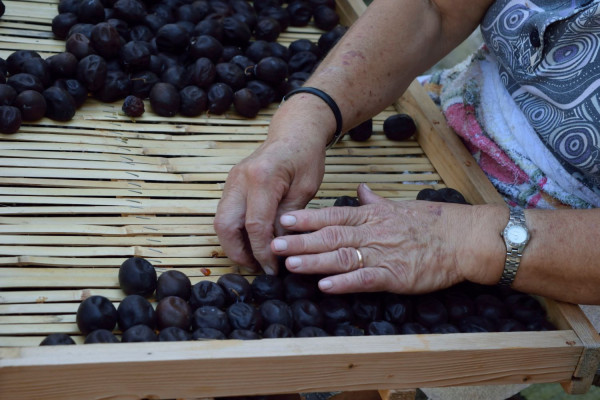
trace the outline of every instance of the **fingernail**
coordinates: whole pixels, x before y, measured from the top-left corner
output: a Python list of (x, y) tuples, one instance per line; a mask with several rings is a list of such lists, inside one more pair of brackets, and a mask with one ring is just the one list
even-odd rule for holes
[(288, 246), (286, 241), (282, 239), (274, 239), (273, 244), (275, 250), (280, 251), (286, 250)]
[(367, 191), (372, 192), (372, 191), (369, 186), (365, 183), (363, 183), (364, 187)]
[(332, 288), (333, 286), (333, 285), (332, 281), (326, 279), (324, 280), (319, 281), (318, 285), (321, 290), (327, 290)]
[(288, 257), (287, 261), (288, 267), (288, 268), (293, 269), (295, 269), (301, 266), (302, 265), (302, 261), (300, 257), (292, 256), (294, 257)]
[(265, 274), (270, 275), (274, 275), (274, 271), (272, 267), (265, 265), (261, 267), (265, 273)]
[(291, 215), (283, 215), (282, 217), (281, 215), (280, 221), (283, 226), (291, 226), (296, 224), (296, 217), (295, 217)]

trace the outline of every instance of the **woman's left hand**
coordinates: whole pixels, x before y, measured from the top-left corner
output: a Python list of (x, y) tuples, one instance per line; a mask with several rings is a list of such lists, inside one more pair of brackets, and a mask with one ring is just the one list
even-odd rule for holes
[[(392, 201), (376, 195), (364, 184), (360, 184), (358, 191), (361, 207), (333, 207), (316, 210), (305, 209), (287, 213), (279, 219), (283, 227), (293, 231), (308, 233), (277, 237), (271, 243), (271, 249), (276, 255), (287, 256), (286, 267), (292, 272), (330, 275), (319, 281), (319, 288), (326, 293), (337, 293), (379, 291), (389, 291), (399, 293), (422, 293), (441, 289), (465, 280), (471, 280), (480, 283), (496, 283), (502, 270), (504, 245), (498, 233), (481, 223), (482, 209), (490, 210), (490, 206), (473, 206), (421, 201)], [(506, 217), (496, 206), (486, 215), (495, 215), (494, 219), (501, 221)], [(481, 264), (489, 267), (482, 269)]]

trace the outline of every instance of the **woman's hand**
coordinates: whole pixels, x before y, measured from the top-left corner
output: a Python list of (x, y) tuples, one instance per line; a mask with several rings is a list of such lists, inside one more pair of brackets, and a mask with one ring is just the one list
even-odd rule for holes
[[(276, 255), (287, 256), (286, 267), (293, 272), (331, 275), (318, 282), (322, 291), (332, 293), (375, 291), (390, 291), (400, 293), (422, 293), (441, 289), (467, 279), (483, 283), (487, 281), (496, 282), (502, 270), (504, 249), (502, 239), (487, 227), (478, 225), (478, 212), (474, 206), (418, 201), (397, 202), (385, 199), (371, 192), (363, 183), (358, 191), (362, 207), (334, 207), (317, 210), (301, 210), (288, 213), (281, 217), (281, 224), (288, 229), (298, 231), (313, 231), (310, 233), (280, 237), (273, 240), (270, 246)], [(496, 261), (493, 268), (481, 269), (481, 264), (489, 254)], [(483, 257), (477, 257), (477, 248), (481, 248)], [(508, 211), (500, 212), (502, 221)]]

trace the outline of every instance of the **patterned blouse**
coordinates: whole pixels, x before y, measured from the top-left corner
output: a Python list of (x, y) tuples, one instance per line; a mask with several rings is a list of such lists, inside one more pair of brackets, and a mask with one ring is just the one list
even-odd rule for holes
[(496, 56), (502, 81), (515, 101), (549, 150), (570, 174), (596, 193), (600, 195), (600, 0), (572, 0), (568, 1), (548, 0), (497, 0), (489, 9), (481, 24), (481, 30), (489, 50)]

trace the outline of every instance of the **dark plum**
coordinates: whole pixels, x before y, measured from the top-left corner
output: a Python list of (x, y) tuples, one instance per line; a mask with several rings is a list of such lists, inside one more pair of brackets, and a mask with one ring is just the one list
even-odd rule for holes
[(85, 344), (108, 343), (119, 343), (119, 339), (110, 331), (105, 329), (96, 329), (88, 334), (85, 338), (84, 343)]
[(152, 32), (156, 32), (163, 26), (168, 23), (166, 19), (156, 14), (147, 14), (144, 18), (144, 20), (143, 24), (149, 28)]
[(18, 94), (16, 90), (11, 86), (7, 84), (0, 84), (0, 106), (8, 106), (12, 105)]
[(192, 318), (192, 311), (190, 306), (184, 299), (174, 296), (169, 296), (162, 299), (157, 305), (156, 310), (157, 325), (160, 330), (170, 326), (174, 326), (186, 330), (190, 329)]
[(209, 3), (210, 9), (209, 13), (210, 12), (217, 17), (220, 16), (220, 17), (224, 17), (232, 14), (232, 9), (231, 7), (228, 3), (228, 1), (220, 0), (210, 0)]
[(185, 116), (190, 117), (194, 117), (199, 115), (207, 109), (208, 102), (208, 98), (206, 92), (202, 89), (194, 85), (190, 85), (183, 88), (180, 92), (181, 103), (180, 108), (180, 113)]
[(113, 8), (115, 12), (115, 17), (122, 19), (130, 23), (141, 23), (146, 15), (147, 12), (143, 2), (136, 0), (119, 0), (114, 4)]
[(175, 10), (176, 19), (180, 21), (187, 21), (196, 24), (204, 18), (206, 14), (202, 12), (203, 10), (198, 7), (193, 7), (192, 4), (183, 4)]
[(359, 327), (365, 326), (372, 321), (381, 319), (383, 310), (382, 311), (381, 296), (377, 293), (355, 293), (353, 297), (352, 309)]
[(150, 302), (145, 298), (139, 295), (133, 294), (135, 295), (128, 295), (122, 300), (117, 309), (118, 313), (118, 325), (120, 330), (124, 331), (135, 325), (146, 325), (154, 329), (156, 326), (156, 316), (155, 311)]
[(313, 10), (320, 6), (325, 6), (334, 9), (336, 8), (336, 4), (335, 0), (307, 0), (309, 4)]
[(290, 43), (289, 48), (288, 48), (291, 56), (300, 52), (304, 52), (306, 51), (311, 52), (317, 56), (321, 55), (320, 54), (319, 49), (317, 45), (309, 39), (304, 38), (302, 39), (298, 39)]
[(281, 300), (271, 299), (272, 300), (267, 300), (260, 305), (259, 312), (265, 325), (277, 324), (286, 326), (291, 329), (293, 326), (293, 318), (292, 311), (289, 305)]
[(321, 35), (318, 40), (318, 46), (322, 58), (335, 46), (340, 39), (346, 32), (348, 28), (342, 25), (338, 25), (331, 30)]
[(192, 334), (187, 331), (177, 327), (167, 327), (159, 332), (158, 337), (158, 341), (164, 342), (177, 341), (186, 341), (191, 340)]
[(132, 84), (128, 74), (119, 70), (115, 70), (106, 72), (105, 83), (101, 88), (93, 93), (94, 97), (106, 103), (110, 103), (124, 99), (130, 94)]
[(224, 83), (230, 87), (235, 91), (239, 90), (245, 87), (246, 83), (246, 77), (243, 69), (237, 65), (233, 63), (218, 63), (216, 66), (216, 78), (218, 82)]
[(42, 94), (36, 91), (31, 90), (27, 90), (20, 93), (16, 98), (13, 105), (20, 110), (23, 121), (36, 121), (44, 117), (46, 110), (46, 102)]
[(384, 320), (379, 320), (377, 321), (373, 321), (369, 323), (365, 329), (366, 335), (393, 335), (398, 334), (398, 330), (396, 326), (389, 322)]
[(430, 188), (426, 188), (421, 190), (417, 193), (416, 200), (430, 201), (439, 202), (444, 202), (444, 200), (440, 194), (436, 189)]
[(405, 322), (405, 323), (399, 326), (399, 333), (404, 335), (409, 334), (425, 334), (429, 333), (429, 330), (418, 322)]
[(289, 3), (287, 10), (290, 17), (290, 25), (297, 27), (302, 27), (308, 25), (313, 15), (312, 10), (308, 3), (304, 1), (300, 0), (296, 0)]
[(199, 328), (192, 332), (192, 339), (196, 340), (211, 339), (223, 340), (228, 338), (221, 331), (211, 328)]
[(86, 87), (82, 83), (76, 79), (60, 79), (54, 82), (54, 86), (59, 87), (64, 90), (71, 95), (74, 101), (76, 109), (82, 106), (86, 100), (88, 96), (88, 91)]
[(189, 66), (187, 74), (189, 76), (189, 80), (190, 84), (197, 86), (201, 88), (208, 88), (215, 81), (216, 75), (216, 67), (211, 60), (202, 56)]
[(52, 86), (43, 91), (42, 95), (43, 95), (46, 102), (46, 117), (58, 121), (68, 121), (72, 119), (75, 114), (77, 107), (77, 105), (72, 95), (64, 89), (56, 86)]
[(271, 56), (277, 57), (285, 61), (289, 61), (290, 55), (287, 47), (277, 42), (268, 42), (268, 45), (271, 51)]
[(157, 274), (152, 264), (144, 258), (136, 257), (130, 257), (121, 264), (118, 276), (120, 287), (127, 295), (136, 294), (146, 297), (150, 297), (155, 291), (157, 283)]
[(118, 318), (117, 310), (109, 299), (105, 297), (97, 295), (89, 297), (80, 303), (76, 315), (76, 322), (79, 329), (85, 336), (96, 329), (105, 329), (111, 331), (115, 328)]
[(327, 331), (331, 332), (339, 325), (352, 323), (354, 318), (351, 305), (341, 296), (333, 296), (324, 298), (319, 304), (319, 306), (324, 318), (324, 326)]
[(180, 26), (176, 24), (166, 24), (157, 31), (156, 36), (156, 43), (159, 51), (178, 53), (185, 50), (189, 43), (190, 36), (188, 32)]
[(335, 336), (363, 336), (365, 332), (361, 329), (353, 325), (343, 324), (339, 325), (337, 325), (332, 331), (332, 335)]
[(232, 61), (230, 60), (237, 55), (243, 55), (243, 52), (241, 48), (237, 46), (224, 46), (222, 55), (221, 60), (221, 61), (226, 62)]
[(415, 305), (415, 320), (431, 330), (433, 326), (448, 322), (448, 313), (443, 303), (434, 296), (432, 295), (423, 295), (418, 298)]
[(180, 98), (179, 93), (175, 86), (169, 83), (160, 82), (155, 84), (149, 95), (150, 102), (153, 112), (164, 117), (171, 117), (178, 113), (180, 105)]
[(13, 87), (17, 93), (19, 93), (28, 90), (32, 90), (40, 92), (44, 91), (44, 86), (38, 77), (34, 75), (27, 73), (22, 72), (9, 76), (7, 80), (7, 84)]
[(106, 59), (111, 59), (116, 57), (119, 55), (121, 48), (121, 38), (115, 27), (105, 21), (100, 23), (96, 24), (92, 30), (91, 43), (96, 53)]
[(229, 304), (237, 302), (252, 302), (252, 296), (251, 285), (246, 278), (239, 274), (233, 273), (228, 273), (219, 277), (216, 283), (222, 287), (226, 295), (227, 303)]
[(45, 60), (38, 58), (33, 58), (26, 60), (22, 63), (21, 70), (22, 73), (27, 73), (35, 76), (39, 79), (41, 83), (44, 88), (51, 84), (51, 72), (49, 67)]
[(144, 103), (142, 99), (138, 97), (133, 95), (128, 95), (125, 99), (122, 106), (122, 111), (128, 116), (134, 118), (140, 117), (145, 111), (145, 107)]
[(549, 321), (547, 319), (542, 317), (538, 317), (533, 320), (529, 321), (525, 324), (525, 329), (528, 331), (549, 331), (556, 330), (556, 327)]
[(138, 41), (129, 41), (120, 49), (120, 56), (122, 64), (125, 70), (130, 71), (136, 71), (145, 70), (150, 67), (151, 52), (146, 42)]
[(280, 6), (269, 6), (262, 9), (258, 15), (259, 19), (266, 17), (274, 19), (278, 24), (280, 28), (280, 33), (286, 30), (290, 24), (290, 15), (287, 10)]
[(398, 141), (402, 141), (407, 140), (416, 133), (417, 129), (414, 120), (409, 115), (405, 114), (395, 114), (388, 117), (384, 120), (383, 129), (384, 133), (389, 140)]
[(256, 65), (254, 69), (254, 73), (257, 78), (273, 85), (278, 85), (282, 83), (285, 79), (287, 77), (288, 71), (287, 63), (283, 60), (279, 58), (270, 56), (272, 57), (266, 57), (260, 60)]
[(385, 297), (383, 303), (383, 319), (396, 325), (400, 325), (412, 319), (413, 311), (413, 302), (411, 297), (390, 294)]
[(230, 107), (233, 102), (233, 90), (227, 85), (223, 83), (213, 83), (209, 88), (207, 93), (208, 101), (208, 109), (210, 113), (218, 115), (225, 113)]
[(300, 274), (290, 274), (285, 277), (283, 281), (285, 298), (287, 302), (291, 303), (297, 300), (302, 299), (316, 300), (319, 296), (319, 291), (316, 278), (315, 276)]
[(178, 90), (182, 89), (190, 83), (190, 78), (186, 72), (186, 68), (182, 65), (176, 65), (167, 68), (161, 75), (161, 81), (172, 85)]
[(272, 6), (277, 7), (281, 6), (283, 2), (283, 0), (254, 0), (253, 2), (253, 6), (257, 13), (260, 13), (264, 8)]
[(53, 18), (51, 25), (51, 29), (54, 35), (58, 39), (65, 40), (72, 26), (79, 22), (76, 14), (72, 13), (60, 13)]
[(264, 40), (269, 42), (276, 41), (282, 31), (280, 23), (275, 19), (271, 17), (259, 17), (259, 18), (254, 29), (254, 35), (257, 40)]
[(226, 17), (222, 19), (223, 35), (223, 43), (226, 45), (232, 45), (236, 46), (245, 47), (249, 43), (252, 33), (249, 28), (247, 24), (239, 19), (231, 17)]
[(251, 288), (254, 301), (259, 304), (267, 300), (283, 300), (284, 296), (283, 291), (284, 290), (283, 283), (280, 277), (273, 275), (263, 274), (255, 277), (251, 284)]
[(76, 75), (78, 60), (72, 53), (66, 52), (62, 52), (49, 57), (45, 60), (48, 66), (51, 74), (53, 78), (57, 79), (64, 78), (74, 78)]
[(328, 336), (327, 332), (321, 328), (320, 327), (310, 326), (306, 326), (299, 330), (296, 335), (298, 337), (324, 337)]
[(493, 321), (487, 318), (480, 316), (475, 315), (471, 315), (465, 317), (457, 322), (458, 327), (461, 332), (475, 333), (478, 332), (491, 332), (495, 331), (495, 325)]
[(58, 12), (61, 13), (71, 12), (72, 13), (76, 13), (77, 11), (80, 0), (60, 0), (58, 6)]
[(158, 277), (155, 297), (157, 301), (159, 301), (168, 296), (176, 296), (188, 300), (191, 294), (191, 282), (187, 275), (177, 270), (167, 270)]
[(100, 0), (80, 0), (79, 4), (77, 8), (77, 14), (79, 22), (89, 23), (93, 24), (98, 23), (104, 20), (104, 6)]
[(229, 336), (229, 339), (246, 340), (256, 340), (260, 339), (260, 338), (259, 334), (251, 330), (241, 329), (235, 329), (237, 330), (233, 330)]
[(154, 330), (145, 325), (137, 325), (130, 328), (122, 334), (122, 343), (131, 342), (153, 342), (158, 341), (158, 337)]
[(40, 344), (40, 346), (67, 345), (72, 345), (76, 344), (74, 340), (68, 335), (63, 333), (53, 333), (44, 338)]
[(355, 197), (343, 195), (336, 198), (334, 202), (333, 206), (338, 207), (345, 206), (352, 207), (356, 207), (360, 206), (360, 204), (359, 200)]
[(313, 52), (307, 51), (302, 51), (295, 54), (289, 59), (288, 64), (288, 68), (290, 73), (298, 72), (302, 72), (311, 73), (317, 64), (318, 58)]
[(27, 60), (33, 58), (42, 58), (36, 51), (30, 50), (19, 50), (12, 53), (6, 58), (5, 62), (6, 64), (4, 69), (3, 67), (3, 71), (5, 75), (12, 75), (17, 74), (21, 72), (22, 64)]
[(222, 309), (226, 304), (226, 297), (225, 292), (222, 287), (214, 282), (203, 280), (193, 285), (189, 302), (190, 305), (194, 310), (202, 306), (214, 306)]
[(254, 118), (258, 113), (260, 111), (261, 105), (260, 99), (258, 97), (254, 92), (247, 88), (242, 88), (234, 93), (233, 103), (234, 107), (238, 114), (239, 114), (246, 118)]
[(284, 325), (274, 323), (270, 325), (264, 330), (262, 334), (263, 338), (289, 338), (294, 336), (292, 330), (288, 327)]
[(80, 33), (74, 33), (69, 36), (66, 42), (66, 51), (72, 54), (79, 60), (80, 60), (89, 55), (94, 54), (94, 50), (89, 39), (84, 35)]
[(362, 142), (366, 141), (372, 136), (373, 132), (373, 119), (368, 119), (348, 131), (350, 138), (355, 141)]
[(195, 330), (199, 328), (208, 328), (217, 329), (227, 335), (231, 332), (231, 327), (228, 316), (224, 311), (214, 306), (201, 306), (194, 311), (192, 319), (192, 328)]
[(502, 319), (498, 320), (497, 331), (500, 332), (515, 332), (524, 331), (526, 330), (526, 326), (522, 323), (518, 321), (513, 319), (505, 318), (506, 319)]
[(78, 23), (74, 25), (73, 25), (69, 31), (67, 38), (77, 33), (84, 35), (86, 38), (91, 40), (91, 34), (92, 30), (95, 25), (96, 24), (88, 23)]
[(224, 35), (224, 30), (223, 25), (221, 21), (216, 19), (204, 19), (197, 24), (194, 29), (193, 35), (197, 36), (204, 35), (208, 35), (213, 37), (222, 43)]
[(444, 202), (448, 203), (463, 204), (469, 204), (461, 193), (455, 189), (451, 188), (441, 188), (437, 190)]
[(132, 83), (131, 94), (138, 97), (142, 99), (148, 98), (151, 90), (154, 86), (154, 85), (160, 81), (158, 76), (154, 72), (148, 71), (141, 71), (143, 72), (138, 72), (131, 75), (130, 79)]
[(189, 56), (193, 59), (197, 59), (203, 57), (210, 59), (213, 63), (217, 63), (221, 57), (224, 49), (222, 44), (218, 40), (211, 36), (207, 35), (202, 35), (191, 38), (190, 45), (188, 50)]
[(509, 311), (513, 318), (523, 323), (527, 323), (540, 317), (545, 317), (546, 313), (540, 303), (534, 297), (524, 294), (514, 294), (509, 296), (505, 299), (505, 303)]
[(493, 320), (497, 320), (503, 318), (507, 318), (509, 314), (507, 308), (502, 300), (495, 296), (490, 294), (483, 294), (476, 297), (474, 301), (476, 314)]
[(154, 39), (154, 34), (150, 28), (144, 25), (135, 25), (130, 29), (129, 33), (129, 37), (130, 41), (136, 41), (149, 42)]
[(461, 333), (460, 332), (460, 330), (454, 325), (450, 323), (442, 323), (444, 324), (439, 324), (432, 327), (431, 329), (431, 333), (436, 334)]
[(466, 294), (460, 291), (452, 290), (444, 293), (444, 303), (447, 309), (450, 321), (455, 322), (469, 315), (473, 315), (475, 313), (475, 309), (474, 304), (471, 298)]
[(262, 319), (261, 315), (255, 307), (249, 304), (241, 302), (230, 305), (226, 311), (232, 329), (237, 330), (249, 330), (257, 332), (261, 330), (262, 324)]
[(299, 299), (292, 303), (291, 307), (294, 323), (294, 330), (297, 332), (305, 327), (310, 326), (322, 328), (324, 325), (324, 317), (318, 305), (307, 299)]
[(77, 79), (90, 91), (94, 91), (98, 90), (104, 86), (107, 74), (107, 65), (105, 60), (102, 57), (92, 54), (85, 57), (79, 61), (77, 69)]
[(338, 25), (340, 20), (339, 16), (334, 9), (326, 6), (319, 6), (313, 10), (314, 24), (320, 29), (327, 31), (331, 30)]
[(252, 80), (247, 82), (246, 87), (255, 93), (258, 97), (262, 108), (266, 107), (270, 104), (275, 101), (277, 95), (274, 89), (269, 85), (261, 81), (257, 80)]
[(129, 28), (129, 24), (123, 20), (116, 18), (112, 18), (110, 19), (106, 19), (106, 22), (115, 28), (119, 34), (122, 39), (126, 42), (130, 40)]
[(245, 71), (250, 71), (251, 69), (255, 64), (256, 63), (249, 58), (243, 55), (235, 55), (229, 62), (235, 65), (236, 65), (244, 71), (244, 75), (247, 76), (252, 73), (248, 73)]
[(268, 42), (263, 40), (256, 40), (249, 45), (243, 54), (255, 63), (258, 63), (261, 59), (272, 56), (272, 50)]
[(175, 23), (182, 28), (191, 36), (193, 33), (195, 27), (194, 24), (188, 21), (179, 21)]

